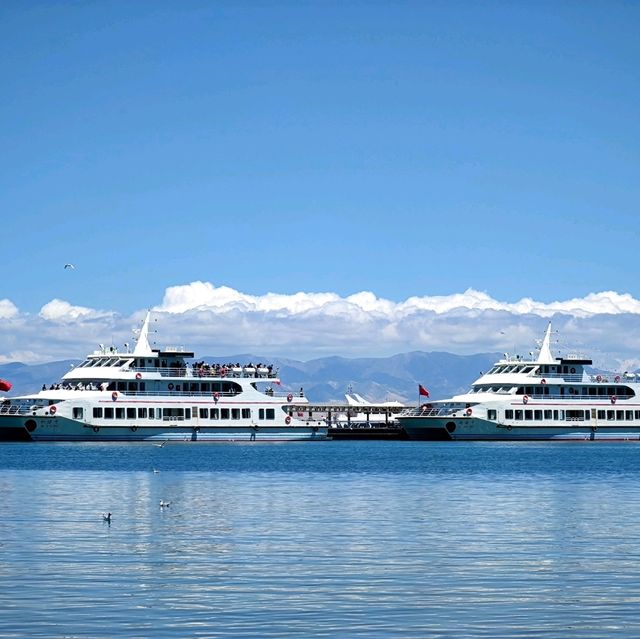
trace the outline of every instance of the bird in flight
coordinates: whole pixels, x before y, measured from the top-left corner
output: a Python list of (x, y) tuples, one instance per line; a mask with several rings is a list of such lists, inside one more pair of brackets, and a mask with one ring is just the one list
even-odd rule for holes
[(66, 263), (64, 266), (64, 268), (65, 270), (70, 269), (72, 270), (76, 268), (75, 267), (74, 265), (70, 263)]

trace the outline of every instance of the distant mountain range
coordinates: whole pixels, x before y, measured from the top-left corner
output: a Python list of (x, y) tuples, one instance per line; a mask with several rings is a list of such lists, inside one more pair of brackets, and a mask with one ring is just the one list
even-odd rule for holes
[[(305, 362), (288, 359), (276, 359), (246, 354), (218, 357), (211, 356), (197, 359), (213, 363), (242, 362), (269, 362), (278, 368), (283, 384), (283, 389), (296, 391), (303, 387), (306, 395), (312, 402), (339, 402), (350, 389), (372, 402), (378, 402), (395, 400), (408, 404), (415, 404), (418, 400), (418, 383), (427, 388), (432, 399), (444, 398), (466, 390), (482, 371), (487, 371), (498, 358), (499, 353), (485, 353), (463, 356), (442, 352), (421, 352), (417, 351), (384, 358), (363, 358), (349, 359), (337, 356), (320, 358)], [(57, 381), (81, 360), (64, 360), (44, 364), (28, 365), (18, 362), (0, 365), (0, 378), (10, 382), (14, 385), (8, 396), (34, 392)]]

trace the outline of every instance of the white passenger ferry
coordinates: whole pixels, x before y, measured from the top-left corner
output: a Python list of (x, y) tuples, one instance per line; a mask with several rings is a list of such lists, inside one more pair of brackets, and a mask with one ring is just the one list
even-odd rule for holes
[(550, 346), (551, 325), (549, 324), (537, 358), (528, 360), (506, 356), (474, 382), (467, 393), (443, 400), (431, 402), (397, 415), (397, 420), (411, 439), (462, 440), (640, 440), (640, 378), (632, 373), (604, 375), (587, 373), (584, 367), (592, 365), (592, 360), (573, 355), (556, 358), (552, 356)]
[[(4, 399), (0, 402), (0, 439), (48, 441), (118, 441), (141, 440), (177, 441), (280, 441), (324, 439), (328, 435), (326, 422), (304, 417), (308, 413), (292, 410), (294, 393), (282, 391), (277, 372), (272, 366), (234, 363), (224, 365), (189, 362), (195, 355), (179, 348), (152, 349), (148, 338), (150, 314), (147, 314), (133, 350), (121, 352), (114, 348), (100, 348), (63, 376), (62, 380), (34, 394)], [(305, 405), (308, 401), (301, 392), (295, 393), (295, 405)]]

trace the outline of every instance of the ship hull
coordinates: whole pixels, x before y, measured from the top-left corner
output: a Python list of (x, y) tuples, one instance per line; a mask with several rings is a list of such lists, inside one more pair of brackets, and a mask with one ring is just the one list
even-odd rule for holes
[(591, 424), (577, 425), (524, 425), (520, 423), (501, 423), (475, 418), (427, 417), (401, 417), (397, 419), (411, 440), (465, 440), (488, 441), (533, 441), (556, 440), (581, 441), (640, 441), (640, 426), (630, 426)]
[(60, 417), (44, 417), (40, 418), (13, 416), (1, 416), (0, 421), (0, 440), (5, 441), (156, 441), (189, 442), (270, 441), (274, 442), (320, 440), (327, 439), (327, 429), (320, 426), (295, 426), (279, 425), (258, 426), (254, 425), (220, 426), (188, 426), (177, 423), (162, 424), (155, 426), (130, 424), (125, 426), (98, 426)]

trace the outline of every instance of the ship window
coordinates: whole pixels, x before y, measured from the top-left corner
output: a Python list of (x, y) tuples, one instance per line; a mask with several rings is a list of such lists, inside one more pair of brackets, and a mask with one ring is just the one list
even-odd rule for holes
[(558, 421), (559, 417), (558, 410), (553, 410), (553, 419), (554, 421)]
[(102, 407), (94, 407), (93, 410), (93, 417), (96, 418), (102, 418), (102, 415), (103, 411)]
[(615, 416), (615, 411), (613, 410), (607, 410), (607, 420), (611, 421), (614, 420)]
[(201, 388), (202, 392), (209, 392), (210, 390), (210, 386), (211, 386), (209, 382), (205, 382), (201, 384)]
[(125, 412), (124, 407), (116, 407), (115, 411), (115, 415), (116, 419), (124, 419), (125, 415)]
[(606, 395), (606, 388), (604, 387), (598, 387), (597, 391), (599, 396), (603, 396)]
[(523, 418), (523, 411), (520, 409), (516, 409), (515, 412), (515, 419), (518, 420), (522, 420)]
[(73, 420), (74, 419), (82, 419), (83, 417), (83, 408), (79, 407), (74, 407), (72, 413)]
[(537, 420), (542, 420), (542, 410), (534, 410), (534, 419)]
[(127, 419), (135, 419), (136, 417), (136, 409), (133, 407), (127, 407), (126, 411), (126, 415)]
[(616, 420), (623, 420), (624, 418), (624, 411), (622, 410), (617, 410), (616, 413)]
[(604, 410), (597, 410), (597, 417), (599, 420), (603, 420), (606, 419), (606, 411)]
[(147, 408), (138, 408), (137, 410), (138, 418), (146, 418), (147, 416)]
[(547, 420), (551, 420), (552, 418), (552, 410), (546, 409), (548, 410), (544, 410), (544, 419)]
[(137, 391), (137, 382), (129, 382), (128, 385), (128, 390), (133, 392)]
[(588, 392), (590, 396), (595, 396), (597, 393), (597, 389), (594, 387), (589, 387)]
[(226, 420), (230, 419), (229, 418), (229, 410), (228, 408), (225, 408), (221, 409), (221, 419)]
[(231, 417), (233, 420), (237, 420), (240, 419), (240, 409), (238, 408), (235, 408), (231, 409)]
[(259, 420), (264, 420), (264, 409), (260, 408), (262, 409), (259, 409)]
[(497, 419), (497, 415), (496, 410), (492, 409), (489, 409), (487, 412), (487, 416), (489, 420), (495, 420)]
[(628, 421), (633, 420), (633, 412), (632, 410), (628, 410), (626, 411), (625, 412), (625, 419)]
[(271, 408), (267, 408), (266, 411), (266, 419), (269, 420), (274, 420), (275, 418), (275, 409)]
[(113, 419), (114, 415), (114, 411), (113, 407), (105, 407), (104, 412), (104, 418), (107, 419)]
[(532, 366), (527, 366), (523, 368), (522, 373), (528, 373), (534, 370), (534, 367)]
[(635, 413), (635, 418), (636, 420), (640, 420), (640, 410), (636, 410)]
[(210, 409), (210, 419), (214, 420), (218, 420), (219, 418), (219, 409), (217, 408), (214, 408)]
[[(150, 408), (149, 407), (148, 412), (149, 419), (154, 419), (155, 417), (155, 410), (154, 408)], [(159, 408), (158, 411), (160, 410)]]
[(203, 419), (207, 419), (209, 416), (209, 409), (205, 408), (200, 408), (199, 411), (199, 418)]
[(126, 382), (118, 382), (117, 385), (117, 390), (120, 391), (126, 391)]
[(533, 418), (533, 411), (529, 409), (528, 409), (526, 410), (525, 411), (525, 420), (532, 420)]
[(247, 408), (243, 408), (242, 411), (242, 418), (245, 419), (250, 419), (251, 417), (251, 409)]
[(505, 410), (505, 419), (511, 420), (512, 418), (513, 420), (513, 411), (512, 409), (509, 409)]
[[(162, 416), (165, 421), (172, 419), (182, 421), (185, 417), (185, 409), (179, 408), (163, 408), (162, 411)], [(190, 409), (186, 409), (186, 412), (190, 414)]]
[(190, 420), (191, 418), (191, 410), (190, 408), (186, 408), (185, 411), (185, 418), (186, 420)]
[(567, 410), (566, 413), (566, 417), (567, 421), (583, 421), (584, 419), (584, 411), (582, 410)]

